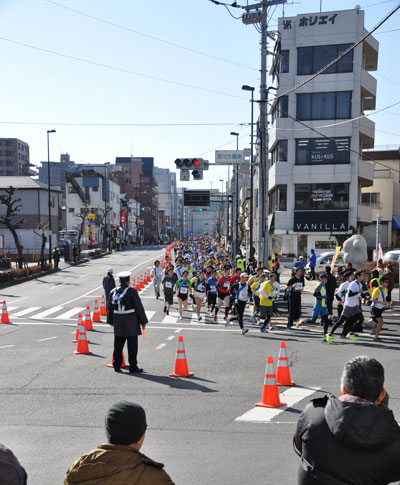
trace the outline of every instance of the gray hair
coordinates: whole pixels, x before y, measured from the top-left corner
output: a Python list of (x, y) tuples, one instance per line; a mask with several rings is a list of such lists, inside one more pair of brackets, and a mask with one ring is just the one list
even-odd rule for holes
[(375, 359), (367, 356), (358, 356), (349, 360), (345, 365), (341, 378), (342, 387), (346, 387), (349, 394), (369, 401), (375, 403), (377, 400), (383, 388), (384, 380), (384, 369), (381, 363)]

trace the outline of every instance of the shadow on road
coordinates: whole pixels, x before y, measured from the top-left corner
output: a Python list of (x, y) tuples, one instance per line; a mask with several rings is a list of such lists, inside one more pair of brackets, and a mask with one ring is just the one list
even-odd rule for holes
[[(159, 384), (166, 385), (174, 389), (191, 390), (209, 393), (220, 392), (218, 391), (192, 381), (198, 380), (203, 381), (201, 378), (191, 377), (190, 380), (186, 380), (167, 376), (158, 376), (150, 374), (142, 373), (140, 374), (127, 374), (130, 376), (135, 377), (154, 382)], [(206, 382), (212, 382), (211, 380)]]

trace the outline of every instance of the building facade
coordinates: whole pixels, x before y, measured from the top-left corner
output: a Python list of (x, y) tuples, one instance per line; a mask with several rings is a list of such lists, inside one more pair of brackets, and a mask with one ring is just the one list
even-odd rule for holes
[(166, 235), (171, 233), (178, 234), (178, 197), (176, 183), (176, 173), (172, 172), (168, 169), (154, 167), (154, 177), (158, 186), (158, 208), (159, 212), (163, 212), (165, 216), (165, 224), (160, 226), (160, 236)]
[(30, 162), (29, 149), (29, 145), (21, 140), (14, 138), (0, 138), (0, 176), (26, 176), (35, 175), (35, 172), (30, 168), (33, 166)]
[[(318, 253), (337, 246), (337, 236), (361, 233), (372, 220), (371, 208), (360, 203), (361, 188), (372, 186), (374, 175), (373, 165), (362, 159), (361, 150), (374, 147), (374, 123), (369, 119), (361, 116), (376, 107), (376, 80), (368, 73), (377, 69), (378, 43), (371, 35), (325, 71), (308, 82), (304, 82), (343, 53), (365, 35), (364, 12), (358, 8), (351, 10), (311, 13), (280, 19), (271, 72), (275, 97), (270, 105), (268, 188), (268, 209), (269, 252), (281, 254), (306, 254), (314, 247)], [(258, 194), (255, 194), (255, 206), (258, 210)]]

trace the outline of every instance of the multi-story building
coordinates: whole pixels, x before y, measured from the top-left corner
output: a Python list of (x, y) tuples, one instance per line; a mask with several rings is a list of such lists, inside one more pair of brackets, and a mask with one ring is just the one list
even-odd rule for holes
[[(269, 213), (266, 225), (269, 232), (269, 250), (281, 254), (305, 254), (313, 247), (318, 251), (336, 246), (338, 237), (361, 231), (372, 221), (371, 207), (360, 204), (361, 188), (373, 185), (374, 166), (362, 159), (361, 150), (374, 147), (374, 122), (363, 116), (366, 111), (375, 109), (376, 97), (376, 80), (368, 73), (377, 69), (378, 55), (378, 42), (371, 35), (323, 72), (307, 82), (308, 79), (343, 53), (365, 35), (364, 11), (357, 7), (351, 10), (311, 13), (279, 19), (274, 55), (275, 61), (272, 66), (273, 85), (276, 95), (271, 105), (270, 112), (268, 185)], [(258, 208), (257, 194), (254, 207)]]
[(188, 207), (188, 220), (186, 229), (186, 233), (195, 237), (200, 237), (206, 234), (222, 237), (224, 237), (223, 229), (225, 214), (221, 212), (221, 192), (217, 189), (210, 189), (210, 205), (202, 207)]
[(35, 175), (35, 172), (30, 167), (34, 166), (30, 163), (29, 150), (29, 145), (26, 143), (16, 138), (0, 138), (0, 176), (26, 176)]
[(160, 228), (160, 232), (164, 234), (172, 233), (177, 234), (178, 216), (178, 202), (176, 182), (176, 173), (166, 169), (154, 167), (154, 179), (156, 180), (158, 187), (158, 205), (159, 211), (163, 211), (165, 215), (165, 226)]
[[(80, 167), (70, 160), (70, 156), (67, 152), (66, 154), (60, 154), (60, 161), (56, 162), (50, 161), (50, 185), (53, 187), (59, 187), (64, 195), (65, 193), (66, 177), (65, 172), (74, 168), (78, 168)], [(43, 184), (48, 184), (48, 166), (49, 164), (46, 160), (41, 162), (41, 167), (38, 168), (39, 179)]]
[(363, 152), (363, 158), (368, 161), (375, 160), (374, 164), (374, 181), (372, 186), (362, 189), (360, 196), (360, 201), (361, 205), (372, 209), (372, 223), (364, 227), (363, 234), (367, 241), (369, 249), (376, 248), (376, 242), (380, 242), (383, 248), (400, 248), (400, 152), (398, 148), (390, 150), (371, 150)]

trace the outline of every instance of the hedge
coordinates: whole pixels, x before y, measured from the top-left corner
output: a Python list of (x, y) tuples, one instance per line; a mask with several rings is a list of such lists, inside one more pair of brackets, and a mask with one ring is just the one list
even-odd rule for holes
[[(19, 269), (15, 269), (5, 272), (0, 272), (0, 283), (4, 283), (22, 278), (27, 277), (31, 275), (41, 273), (42, 269), (41, 264), (38, 265), (30, 266), (26, 268)], [(52, 267), (52, 263), (46, 263), (44, 271), (49, 271)]]

